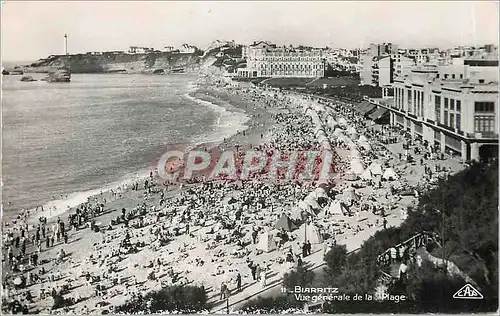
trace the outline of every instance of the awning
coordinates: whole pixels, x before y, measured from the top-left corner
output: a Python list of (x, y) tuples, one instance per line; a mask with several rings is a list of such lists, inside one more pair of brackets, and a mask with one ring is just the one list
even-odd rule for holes
[(376, 110), (371, 114), (369, 116), (372, 120), (376, 120), (382, 118), (388, 111), (388, 110), (384, 108), (380, 108)]
[(372, 104), (371, 103), (366, 101), (362, 101), (360, 104), (356, 105), (356, 108), (357, 112), (364, 116), (372, 111), (376, 108), (376, 105)]

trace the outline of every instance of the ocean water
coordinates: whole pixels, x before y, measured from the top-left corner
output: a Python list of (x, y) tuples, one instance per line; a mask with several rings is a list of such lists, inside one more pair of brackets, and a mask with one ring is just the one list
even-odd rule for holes
[(244, 124), (248, 119), (244, 114), (228, 112), (218, 106), (201, 102), (186, 95), (192, 90), (196, 77), (187, 75), (157, 76), (113, 74), (73, 74), (71, 83), (19, 82), (20, 76), (3, 76), (2, 91), (3, 128), (2, 133), (3, 215), (6, 220), (22, 209), (31, 209), (37, 206), (56, 207), (60, 210), (86, 201), (87, 197), (136, 178), (148, 175), (154, 160), (164, 152), (168, 143), (196, 143), (219, 140), (245, 128)]

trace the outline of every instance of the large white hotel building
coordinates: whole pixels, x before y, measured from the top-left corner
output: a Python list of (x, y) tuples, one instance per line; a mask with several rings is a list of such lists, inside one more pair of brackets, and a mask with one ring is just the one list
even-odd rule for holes
[(258, 77), (282, 78), (283, 77), (300, 77), (309, 78), (323, 77), (325, 70), (325, 57), (322, 49), (306, 48), (297, 48), (281, 46), (281, 47), (262, 41), (248, 46), (244, 46), (242, 56), (247, 59), (247, 64), (246, 68), (239, 68), (236, 76), (249, 78)]
[(493, 53), (481, 56), (475, 56), (459, 59), (453, 64), (445, 66), (424, 65), (413, 68), (408, 76), (394, 79), (392, 86), (394, 90), (394, 97), (381, 99), (367, 99), (371, 103), (390, 111), (390, 124), (400, 127), (410, 132), (412, 137), (420, 139), (438, 147), (442, 152), (449, 151), (459, 153), (463, 160), (477, 160), (494, 156), (498, 156), (498, 134), (499, 94), (498, 77), (499, 71), (497, 50)]

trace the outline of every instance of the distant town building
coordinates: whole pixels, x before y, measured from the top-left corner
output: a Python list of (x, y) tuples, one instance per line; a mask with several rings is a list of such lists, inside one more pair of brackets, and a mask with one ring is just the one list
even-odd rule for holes
[(370, 55), (375, 56), (381, 56), (383, 55), (396, 53), (398, 50), (398, 46), (391, 43), (384, 43), (382, 44), (370, 44), (369, 53)]
[(110, 55), (108, 54), (116, 55), (123, 54), (126, 52), (124, 51), (108, 51), (101, 53), (103, 54), (107, 54)]
[(399, 53), (393, 54), (391, 55), (392, 67), (392, 78), (390, 79), (394, 80), (394, 78), (403, 77), (407, 76), (415, 65), (419, 64), (416, 57), (411, 57), (406, 55), (406, 54), (397, 52)]
[(133, 54), (142, 54), (155, 52), (155, 49), (153, 48), (144, 47), (134, 46), (130, 46), (128, 53)]
[(386, 86), (391, 84), (395, 78), (409, 74), (411, 68), (416, 65), (416, 59), (414, 56), (410, 56), (406, 50), (399, 49), (398, 46), (391, 43), (386, 43), (382, 44), (371, 44), (369, 49), (362, 53), (360, 59), (360, 83), (363, 85)]
[(357, 51), (353, 51), (346, 49), (333, 49), (327, 48), (323, 50), (323, 51), (327, 65), (336, 71), (346, 71), (356, 73), (354, 72), (359, 72), (358, 62), (359, 63)]
[(457, 153), (465, 160), (477, 160), (498, 155), (498, 116), (499, 112), (498, 95), (498, 52), (486, 54), (469, 56), (465, 58), (457, 59), (452, 65), (423, 65), (415, 66), (407, 77), (393, 79), (394, 97), (378, 100), (370, 99), (371, 102), (390, 111), (390, 124), (399, 126), (410, 132), (413, 138), (420, 139), (444, 152), (449, 151)]
[(290, 46), (286, 47), (285, 46), (279, 47), (273, 44), (261, 41), (243, 48), (243, 55), (247, 61), (247, 68), (238, 68), (238, 76), (245, 77), (308, 77), (312, 78), (324, 76), (325, 66), (325, 57), (322, 50), (308, 47), (300, 47), (295, 48)]
[[(440, 51), (438, 48), (401, 49), (391, 43), (385, 44), (371, 44), (369, 48), (362, 53), (360, 57), (360, 80), (363, 85), (385, 86), (391, 83), (397, 78), (403, 78), (409, 75), (412, 68), (418, 65), (433, 65), (437, 66), (450, 65), (458, 62), (458, 64), (462, 63), (464, 58), (466, 58), (494, 51), (493, 45), (487, 45), (480, 48), (469, 47), (463, 46), (452, 49)], [(390, 56), (391, 67), (386, 67), (386, 56)], [(383, 63), (382, 67), (378, 64)]]
[(162, 50), (162, 52), (173, 52), (177, 50), (172, 46), (165, 46)]
[(198, 47), (187, 44), (184, 44), (179, 47), (179, 52), (182, 53), (193, 53), (198, 49), (196, 48)]

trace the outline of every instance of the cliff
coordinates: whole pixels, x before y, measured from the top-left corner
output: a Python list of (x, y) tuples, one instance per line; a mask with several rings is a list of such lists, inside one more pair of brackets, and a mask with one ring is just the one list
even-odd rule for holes
[(70, 69), (71, 73), (112, 73), (116, 72), (125, 73), (132, 73), (155, 74), (175, 72), (181, 70), (188, 72), (197, 70), (202, 62), (199, 53), (183, 53), (161, 52), (141, 54), (113, 53), (94, 54), (58, 55), (42, 59), (29, 65), (23, 67), (24, 72), (39, 72), (44, 73), (49, 72), (57, 68), (65, 67)]
[(241, 45), (235, 45), (234, 42), (219, 41), (213, 43), (209, 49), (205, 51), (198, 50), (193, 53), (163, 52), (155, 52), (139, 54), (131, 54), (123, 52), (115, 52), (93, 53), (69, 55), (53, 55), (24, 66), (19, 69), (27, 73), (46, 73), (55, 71), (56, 69), (67, 68), (72, 73), (107, 73), (156, 74), (186, 72), (194, 72), (207, 67), (214, 66), (232, 72), (237, 68), (241, 66), (245, 61), (241, 59), (242, 49)]

